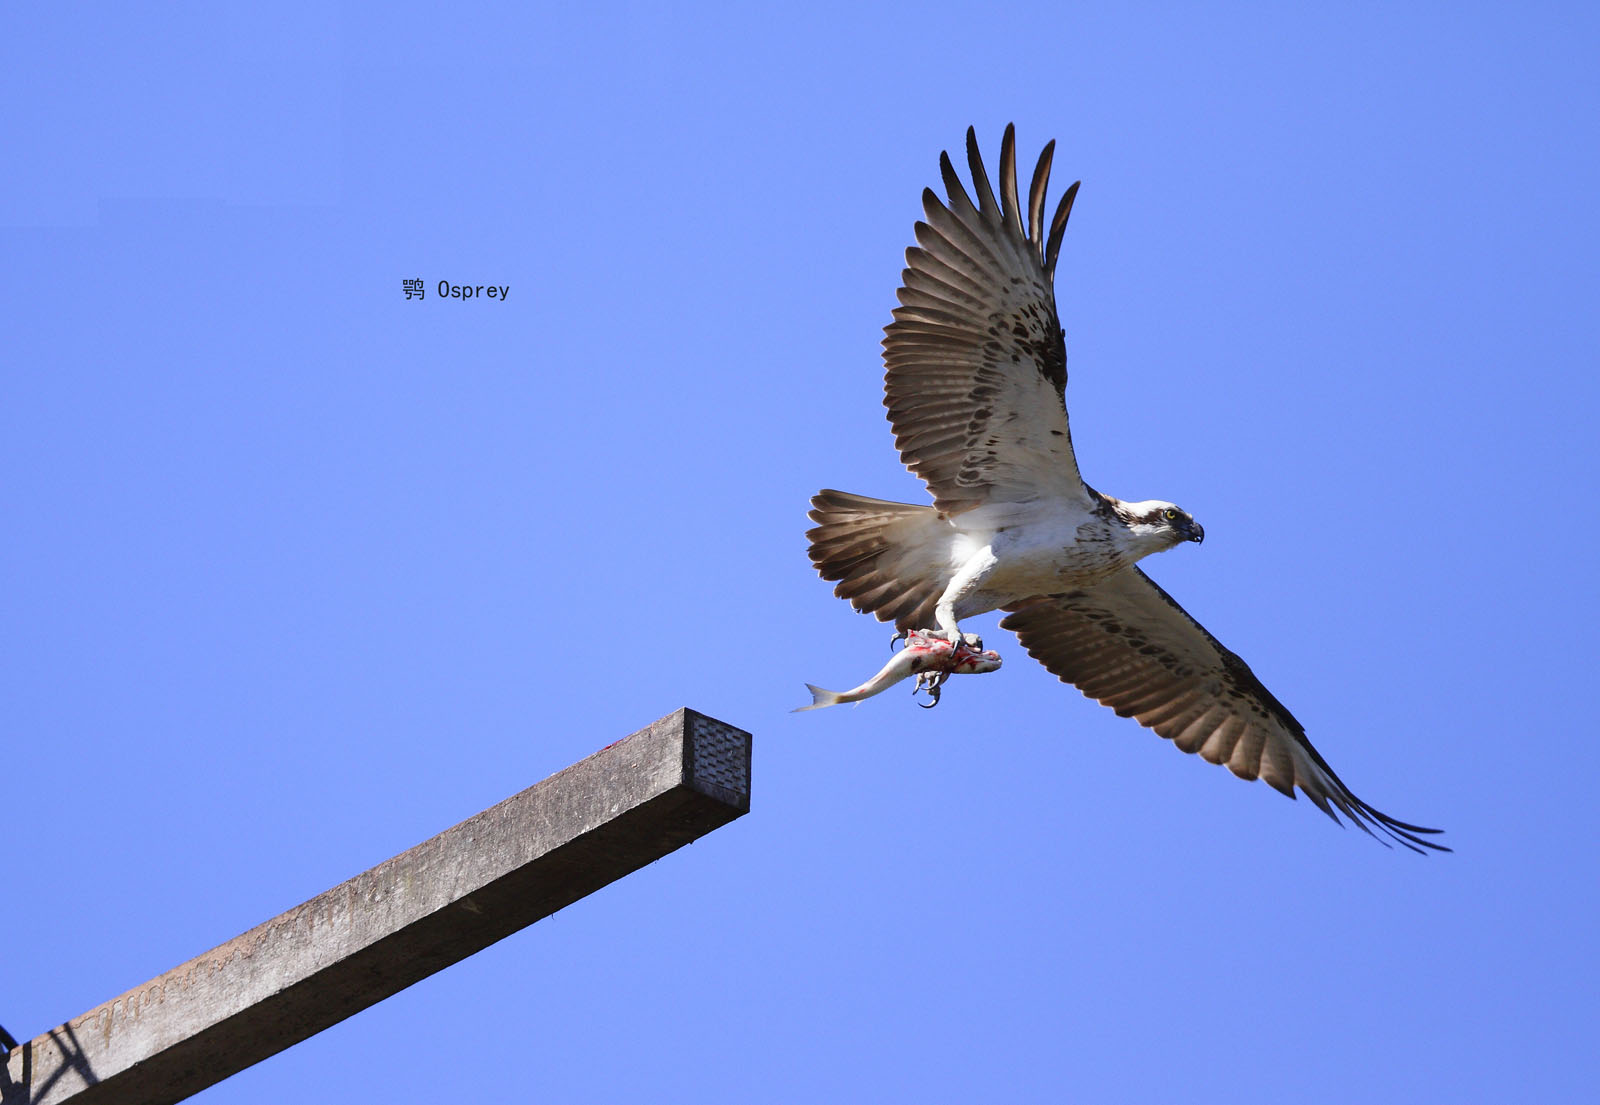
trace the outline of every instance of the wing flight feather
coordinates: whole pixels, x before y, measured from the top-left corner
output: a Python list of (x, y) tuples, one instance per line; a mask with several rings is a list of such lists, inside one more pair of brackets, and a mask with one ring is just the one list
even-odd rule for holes
[(1386, 837), (1414, 851), (1451, 849), (1423, 838), (1438, 831), (1394, 820), (1355, 796), (1310, 743), (1301, 724), (1264, 686), (1240, 657), (1229, 651), (1140, 570), (1128, 567), (1089, 589), (1035, 598), (1010, 608), (1000, 627), (1014, 631), (1026, 651), (1061, 679), (1125, 717), (1132, 717), (1180, 747), (1247, 779), (1259, 778), (1292, 798), (1297, 788), (1337, 823), (1340, 814), (1372, 836)]
[(1078, 185), (1072, 185), (1059, 203), (1045, 239), (1041, 234), (1053, 143), (1044, 148), (1029, 189), (1026, 233), (1017, 191), (1014, 129), (1008, 126), (1002, 141), (998, 200), (980, 156), (973, 130), (967, 132), (967, 151), (976, 203), (965, 188), (947, 153), (940, 156), (946, 201), (928, 189), (923, 196), (926, 221), (916, 223), (917, 246), (908, 250), (898, 308), (884, 340), (886, 406), (903, 462), (926, 482), (939, 510), (953, 515), (991, 501), (1030, 501), (1048, 497), (1093, 506), (1076, 466), (1065, 407), (1066, 355), (1053, 292), (1054, 264)]

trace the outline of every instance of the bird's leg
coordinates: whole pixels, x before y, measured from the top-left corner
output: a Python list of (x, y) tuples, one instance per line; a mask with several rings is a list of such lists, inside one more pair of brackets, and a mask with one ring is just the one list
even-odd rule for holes
[(958, 569), (938, 601), (935, 611), (937, 635), (949, 641), (953, 647), (965, 647), (982, 651), (982, 639), (974, 634), (962, 634), (955, 613), (956, 602), (980, 589), (982, 584), (996, 565), (997, 558), (988, 544), (977, 551)]

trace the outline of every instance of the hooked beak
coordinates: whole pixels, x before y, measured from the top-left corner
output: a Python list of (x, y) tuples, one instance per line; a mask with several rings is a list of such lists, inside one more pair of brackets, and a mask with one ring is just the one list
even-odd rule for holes
[(1202, 543), (1205, 535), (1203, 527), (1197, 522), (1191, 520), (1184, 528), (1182, 532), (1185, 540), (1197, 543)]

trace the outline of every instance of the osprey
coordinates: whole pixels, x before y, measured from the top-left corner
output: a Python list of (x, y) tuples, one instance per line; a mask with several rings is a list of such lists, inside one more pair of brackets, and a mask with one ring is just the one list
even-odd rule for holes
[(1034, 170), (1025, 209), (1018, 200), (1013, 126), (1002, 137), (998, 200), (969, 127), (966, 147), (977, 201), (971, 200), (946, 153), (939, 160), (948, 202), (924, 189), (925, 222), (918, 222), (884, 346), (888, 416), (901, 458), (927, 485), (934, 503), (923, 507), (823, 489), (812, 501), (809, 556), (824, 579), (839, 582), (834, 594), (904, 631), (927, 629), (953, 643), (982, 648), (976, 636), (960, 632), (960, 620), (1000, 608), (1025, 650), (1065, 683), (1244, 779), (1260, 779), (1293, 799), (1297, 788), (1337, 823), (1336, 810), (1370, 834), (1380, 833), (1413, 850), (1450, 850), (1417, 835), (1438, 832), (1395, 820), (1355, 797), (1306, 738), (1304, 728), (1235, 654), (1222, 645), (1136, 566), (1145, 557), (1205, 537), (1191, 514), (1164, 500), (1123, 501), (1086, 485), (1075, 461), (1065, 405), (1066, 355), (1053, 292), (1056, 259), (1079, 184), (1066, 189), (1046, 230), (1043, 220), (1054, 142), (1046, 145)]

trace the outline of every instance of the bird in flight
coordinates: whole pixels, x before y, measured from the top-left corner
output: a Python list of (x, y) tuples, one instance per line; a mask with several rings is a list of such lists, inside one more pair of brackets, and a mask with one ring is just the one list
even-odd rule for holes
[(1425, 838), (1438, 831), (1395, 820), (1356, 797), (1307, 739), (1304, 728), (1239, 657), (1221, 644), (1136, 565), (1143, 557), (1204, 538), (1204, 529), (1186, 510), (1164, 500), (1125, 501), (1093, 489), (1078, 473), (1065, 404), (1066, 354), (1053, 291), (1055, 264), (1079, 184), (1067, 188), (1046, 225), (1046, 194), (1054, 143), (1044, 146), (1022, 206), (1017, 187), (1014, 128), (1008, 125), (1001, 143), (997, 199), (969, 127), (966, 151), (977, 201), (969, 195), (946, 153), (939, 160), (948, 200), (924, 189), (925, 222), (918, 222), (884, 346), (888, 416), (903, 463), (926, 483), (933, 505), (911, 505), (825, 489), (812, 498), (809, 558), (837, 595), (905, 632), (922, 630), (958, 646), (983, 647), (959, 621), (999, 608), (1008, 612), (999, 625), (1014, 632), (1025, 650), (1065, 683), (1243, 779), (1261, 779), (1293, 799), (1297, 788), (1337, 823), (1341, 814), (1368, 833), (1415, 850), (1450, 850)]

